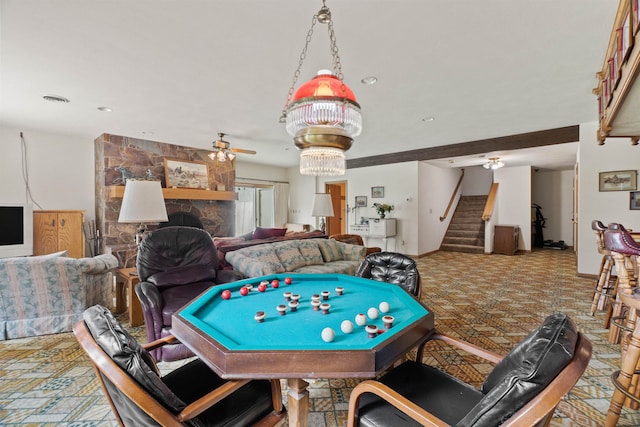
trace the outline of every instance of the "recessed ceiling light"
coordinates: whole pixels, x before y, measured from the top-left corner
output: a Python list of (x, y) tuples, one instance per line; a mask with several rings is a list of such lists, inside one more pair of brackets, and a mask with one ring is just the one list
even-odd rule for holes
[(112, 112), (113, 110), (111, 108), (107, 107), (98, 107), (97, 109), (104, 112)]
[(151, 131), (142, 131), (141, 133), (144, 135), (152, 135), (155, 133)]
[(421, 120), (424, 122), (430, 122), (435, 120), (435, 117), (433, 116), (427, 116), (429, 117), (425, 117)]
[(361, 83), (365, 85), (372, 85), (376, 83), (378, 79), (374, 76), (368, 76), (361, 79)]
[(50, 102), (59, 103), (68, 103), (71, 101), (70, 100), (64, 97), (56, 95), (45, 95), (44, 94), (43, 99)]

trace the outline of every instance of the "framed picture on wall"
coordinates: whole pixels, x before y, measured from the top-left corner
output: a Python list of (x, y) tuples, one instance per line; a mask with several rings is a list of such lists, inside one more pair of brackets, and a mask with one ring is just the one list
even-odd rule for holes
[(632, 191), (634, 192), (630, 192), (630, 210), (640, 210), (640, 191)]
[(205, 189), (209, 187), (208, 178), (208, 173), (207, 164), (203, 162), (198, 162), (164, 158), (166, 185), (167, 188), (184, 188)]
[(377, 186), (375, 187), (371, 187), (371, 197), (374, 198), (383, 198), (384, 196), (384, 187), (382, 186)]
[(356, 196), (355, 199), (355, 206), (358, 207), (366, 207), (367, 205), (367, 196)]
[(625, 170), (623, 171), (599, 172), (599, 191), (623, 191), (636, 190), (637, 186), (637, 170)]

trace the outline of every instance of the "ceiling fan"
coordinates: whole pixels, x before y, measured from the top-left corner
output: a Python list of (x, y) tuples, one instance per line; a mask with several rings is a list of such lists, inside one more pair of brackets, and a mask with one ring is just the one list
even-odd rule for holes
[(251, 150), (236, 148), (230, 148), (230, 143), (222, 139), (226, 134), (222, 132), (218, 133), (219, 139), (213, 142), (214, 151), (207, 155), (213, 160), (216, 160), (220, 162), (231, 161), (235, 158), (235, 153), (247, 154), (256, 155), (256, 150)]

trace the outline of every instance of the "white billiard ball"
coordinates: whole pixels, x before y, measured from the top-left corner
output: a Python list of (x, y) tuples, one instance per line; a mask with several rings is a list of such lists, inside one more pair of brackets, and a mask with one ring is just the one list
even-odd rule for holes
[(344, 320), (341, 324), (341, 329), (343, 333), (348, 334), (352, 333), (354, 326), (352, 322), (348, 320)]
[(363, 326), (367, 323), (367, 319), (365, 315), (361, 313), (359, 314), (357, 314), (355, 318), (355, 321), (358, 326)]
[(369, 318), (373, 320), (378, 318), (379, 313), (377, 308), (374, 307), (372, 307), (368, 309), (367, 314)]
[(327, 327), (322, 330), (321, 335), (322, 339), (326, 342), (331, 342), (333, 341), (335, 337), (335, 333), (333, 329), (329, 327)]
[(380, 312), (384, 313), (388, 313), (390, 309), (390, 306), (388, 302), (384, 302), (384, 301), (379, 304), (379, 308)]

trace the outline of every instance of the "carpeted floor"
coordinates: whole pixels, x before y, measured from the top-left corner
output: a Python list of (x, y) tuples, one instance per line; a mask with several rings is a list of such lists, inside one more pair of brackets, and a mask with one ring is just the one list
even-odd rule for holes
[[(561, 404), (552, 422), (553, 426), (602, 426), (612, 392), (610, 374), (619, 366), (619, 346), (607, 344), (607, 331), (602, 328), (604, 313), (598, 312), (594, 318), (589, 315), (594, 280), (576, 277), (575, 256), (571, 251), (541, 250), (515, 256), (467, 254), (439, 252), (418, 260), (423, 282), (423, 301), (435, 314), (436, 327), (441, 331), (503, 354), (540, 323), (549, 313), (562, 312), (569, 314), (594, 344), (594, 355), (584, 377)], [(87, 360), (70, 333), (0, 342), (0, 425), (39, 426), (113, 426), (115, 422)], [(310, 386), (311, 406), (310, 425), (314, 427), (344, 426), (349, 395), (357, 380), (318, 380)], [(478, 385), (492, 366), (439, 345), (431, 345), (424, 361), (441, 367), (467, 381)], [(640, 416), (637, 412), (624, 410), (619, 425), (640, 426)], [(132, 329), (133, 334), (143, 340), (144, 327)], [(166, 363), (163, 369), (172, 369)]]

